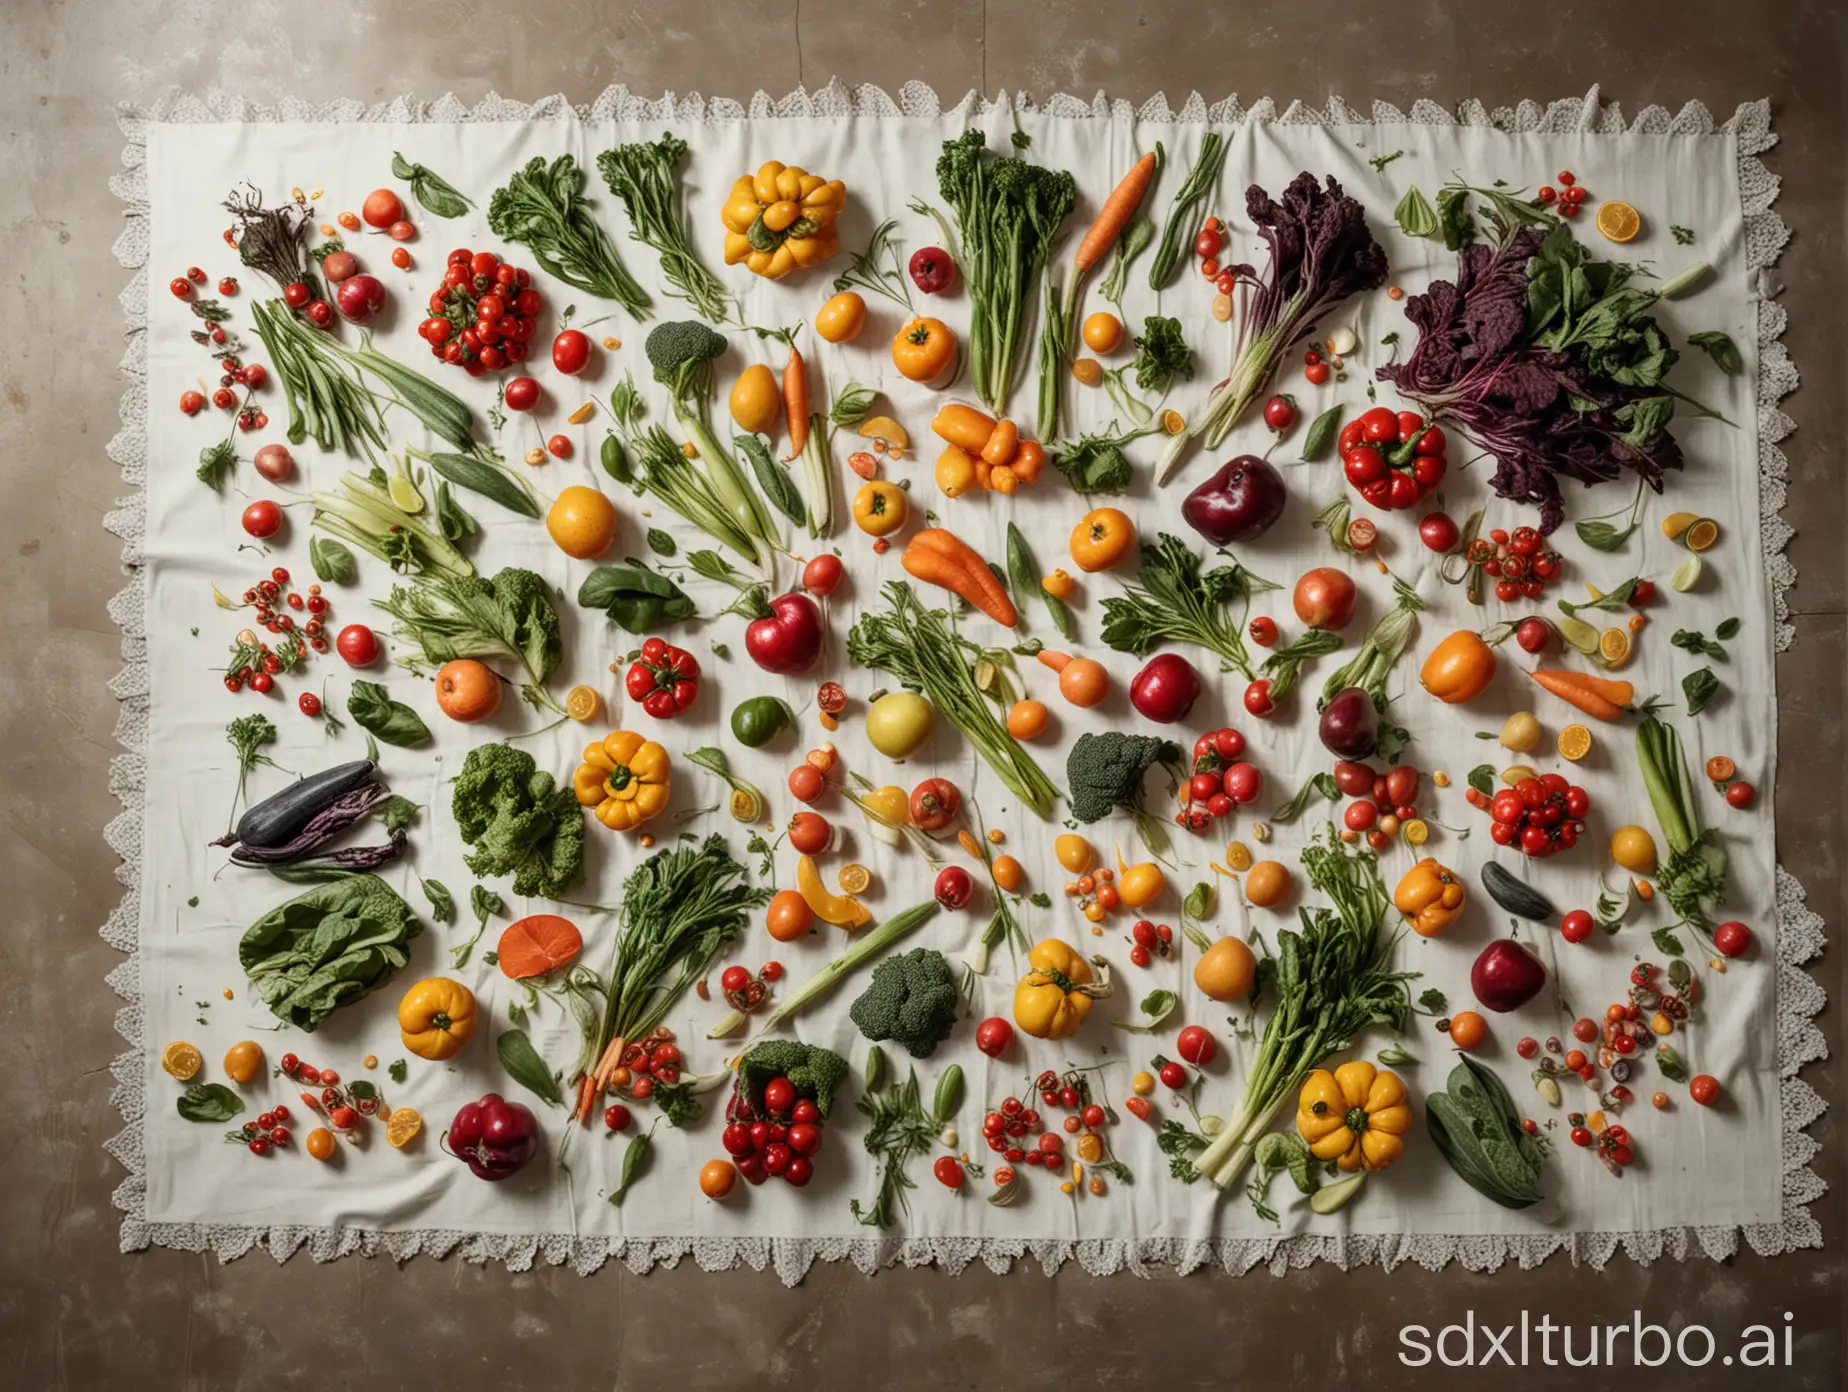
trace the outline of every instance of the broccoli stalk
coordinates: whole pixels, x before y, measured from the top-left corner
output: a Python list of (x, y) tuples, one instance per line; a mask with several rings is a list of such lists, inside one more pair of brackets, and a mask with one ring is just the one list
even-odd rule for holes
[(929, 1057), (953, 1029), (961, 997), (945, 956), (934, 948), (922, 947), (883, 960), (875, 969), (866, 990), (853, 1002), (849, 1017), (870, 1042), (890, 1040), (904, 1047), (914, 1058)]
[(1176, 743), (1154, 737), (1111, 731), (1080, 735), (1068, 758), (1067, 773), (1071, 789), (1070, 806), (1076, 820), (1092, 824), (1118, 809), (1132, 816), (1144, 845), (1159, 859), (1168, 859), (1172, 845), (1162, 822), (1142, 806), (1142, 783), (1148, 769), (1159, 762), (1177, 778), (1181, 775), (1183, 751)]
[(738, 463), (712, 432), (710, 402), (713, 390), (712, 362), (726, 349), (724, 338), (699, 321), (674, 321), (661, 324), (649, 333), (644, 347), (657, 381), (670, 390), (675, 415), (706, 466), (711, 489), (733, 524), (750, 540), (756, 559), (768, 575), (774, 576), (778, 545), (767, 508), (750, 487)]

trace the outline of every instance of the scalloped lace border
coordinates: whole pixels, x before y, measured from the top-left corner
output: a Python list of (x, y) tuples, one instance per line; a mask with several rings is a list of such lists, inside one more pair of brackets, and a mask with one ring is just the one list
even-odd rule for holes
[(1783, 1218), (1771, 1224), (1529, 1236), (1315, 1236), (1217, 1240), (803, 1239), (631, 1239), (422, 1230), (148, 1223), (143, 1142), (145, 1037), (139, 990), (139, 890), (148, 698), (145, 610), (146, 327), (149, 194), (145, 168), (145, 131), (152, 122), (434, 122), (611, 119), (731, 122), (813, 116), (929, 116), (1021, 110), (1070, 119), (1357, 124), (1477, 125), (1510, 130), (1735, 136), (1749, 266), (1759, 298), (1759, 451), (1763, 562), (1775, 597), (1777, 650), (1795, 642), (1786, 593), (1797, 577), (1784, 550), (1794, 530), (1782, 519), (1789, 466), (1779, 444), (1795, 427), (1779, 404), (1800, 382), (1781, 339), (1787, 324), (1773, 270), (1790, 233), (1773, 206), (1781, 184), (1758, 157), (1776, 144), (1767, 100), (1744, 104), (1722, 125), (1697, 101), (1674, 112), (1650, 105), (1630, 121), (1594, 87), (1581, 98), (1491, 108), (1471, 99), (1453, 112), (1422, 99), (1407, 111), (1378, 101), (1364, 112), (1335, 97), (1320, 109), (1296, 101), (1280, 112), (1268, 97), (1245, 107), (1235, 96), (1210, 104), (1194, 92), (1176, 110), (1161, 93), (1141, 103), (1058, 94), (1042, 105), (1016, 93), (986, 101), (973, 91), (947, 109), (927, 84), (908, 82), (894, 95), (871, 85), (849, 86), (836, 81), (774, 99), (760, 90), (748, 102), (671, 93), (651, 100), (614, 85), (583, 107), (555, 94), (527, 104), (491, 94), (472, 106), (449, 94), (436, 101), (255, 103), (234, 95), (172, 95), (148, 107), (120, 106), (124, 171), (109, 182), (127, 208), (115, 255), (135, 275), (119, 297), (129, 328), (118, 434), (107, 449), (132, 491), (104, 521), (121, 540), (130, 582), (108, 606), (122, 633), (123, 667), (109, 687), (121, 704), (109, 785), (125, 808), (105, 829), (126, 893), (100, 932), (125, 958), (106, 978), (123, 1002), (115, 1026), (130, 1047), (113, 1061), (113, 1098), (125, 1127), (104, 1146), (129, 1172), (112, 1196), (123, 1217), (119, 1242), (124, 1252), (155, 1246), (214, 1253), (224, 1262), (261, 1247), (281, 1262), (305, 1247), (318, 1262), (352, 1254), (457, 1256), (522, 1272), (540, 1261), (590, 1274), (614, 1258), (639, 1274), (690, 1257), (704, 1270), (772, 1267), (785, 1284), (796, 1285), (815, 1261), (850, 1261), (863, 1271), (936, 1263), (954, 1274), (979, 1261), (997, 1274), (1030, 1257), (1049, 1275), (1072, 1259), (1091, 1274), (1213, 1267), (1238, 1275), (1262, 1265), (1276, 1275), (1323, 1260), (1345, 1269), (1367, 1263), (1492, 1271), (1512, 1260), (1527, 1270), (1560, 1252), (1600, 1270), (1619, 1249), (1638, 1263), (1702, 1254), (1725, 1260), (1744, 1242), (1760, 1256), (1822, 1246), (1822, 1231), (1808, 1207), (1827, 1187), (1808, 1166), (1821, 1147), (1806, 1131), (1827, 1105), (1797, 1073), (1828, 1053), (1815, 1021), (1827, 994), (1802, 968), (1825, 948), (1823, 925), (1794, 876), (1777, 868), (1778, 1050), (1782, 1119)]

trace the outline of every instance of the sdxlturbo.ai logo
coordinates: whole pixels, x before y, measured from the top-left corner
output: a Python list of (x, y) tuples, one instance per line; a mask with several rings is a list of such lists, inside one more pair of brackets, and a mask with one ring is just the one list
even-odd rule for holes
[(1692, 1323), (1676, 1331), (1645, 1321), (1637, 1310), (1628, 1324), (1562, 1324), (1545, 1314), (1536, 1320), (1523, 1310), (1516, 1323), (1498, 1326), (1478, 1322), (1470, 1309), (1461, 1324), (1445, 1325), (1434, 1336), (1428, 1326), (1413, 1325), (1400, 1328), (1401, 1363), (1419, 1368), (1435, 1361), (1449, 1367), (1532, 1366), (1658, 1368), (1672, 1361), (1684, 1367), (1703, 1367), (1717, 1359), (1722, 1365), (1747, 1367), (1792, 1366), (1792, 1313), (1783, 1313), (1781, 1342), (1772, 1326), (1756, 1323), (1739, 1332), (1734, 1352), (1721, 1353), (1719, 1341), (1707, 1326)]

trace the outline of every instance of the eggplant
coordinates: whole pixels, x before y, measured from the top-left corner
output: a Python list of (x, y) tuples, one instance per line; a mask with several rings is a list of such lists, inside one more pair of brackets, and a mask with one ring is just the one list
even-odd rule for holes
[(375, 773), (375, 764), (369, 759), (340, 765), (300, 780), (247, 809), (231, 834), (212, 843), (216, 845), (240, 844), (258, 848), (282, 846), (289, 842), (323, 809), (370, 778)]

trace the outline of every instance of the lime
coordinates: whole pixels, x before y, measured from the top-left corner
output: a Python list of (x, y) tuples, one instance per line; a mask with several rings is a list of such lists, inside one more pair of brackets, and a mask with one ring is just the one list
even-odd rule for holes
[(1678, 592), (1686, 592), (1694, 588), (1701, 576), (1704, 568), (1704, 563), (1699, 555), (1690, 555), (1673, 573), (1670, 580), (1671, 588)]
[(1573, 647), (1585, 655), (1594, 655), (1599, 652), (1599, 632), (1590, 624), (1573, 616), (1563, 616), (1552, 621), (1559, 634)]

